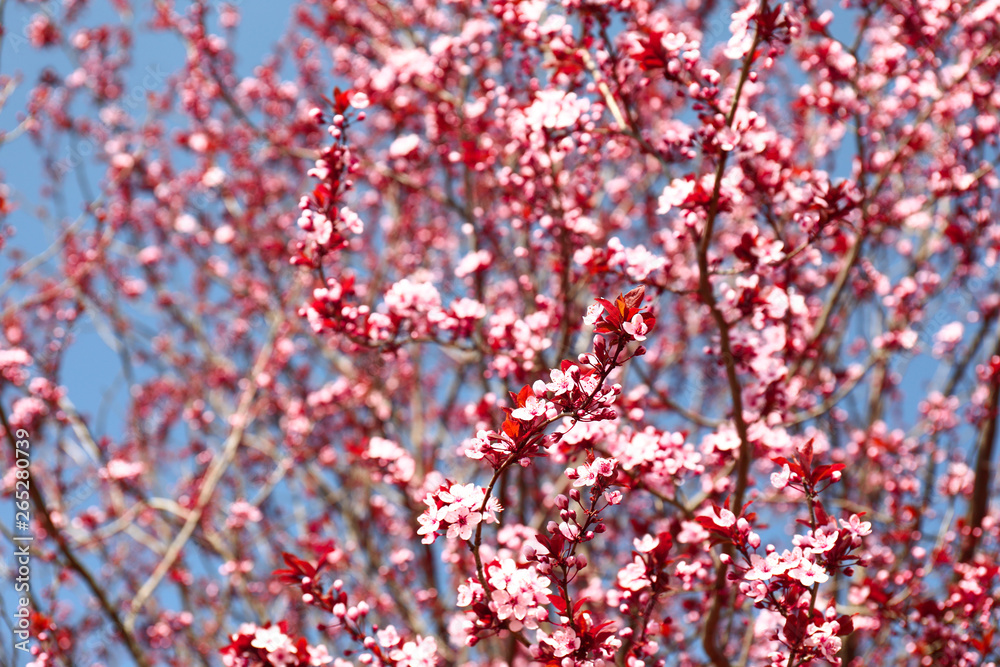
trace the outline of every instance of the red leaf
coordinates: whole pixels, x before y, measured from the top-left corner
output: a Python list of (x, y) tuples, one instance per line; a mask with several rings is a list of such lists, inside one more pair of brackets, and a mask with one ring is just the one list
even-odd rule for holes
[(833, 464), (821, 466), (814, 471), (814, 483), (817, 483), (828, 477), (832, 477), (834, 473), (845, 469), (846, 465), (842, 463), (836, 463), (838, 464)]
[(631, 308), (638, 308), (641, 304), (644, 297), (644, 293), (645, 287), (640, 285), (626, 293), (623, 298), (627, 306)]
[(597, 298), (596, 301), (602, 305), (607, 312), (606, 320), (616, 329), (622, 324), (622, 313), (620, 312), (618, 307), (607, 300), (602, 298)]

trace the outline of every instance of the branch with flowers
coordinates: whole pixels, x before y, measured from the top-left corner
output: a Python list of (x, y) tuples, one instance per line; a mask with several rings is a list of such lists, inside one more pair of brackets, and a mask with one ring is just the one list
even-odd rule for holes
[(786, 494), (799, 493), (805, 497), (810, 517), (797, 520), (808, 528), (808, 533), (793, 537), (794, 547), (779, 554), (774, 544), (767, 544), (761, 553), (762, 537), (754, 530), (755, 514), (747, 511), (750, 503), (739, 509), (738, 515), (726, 505), (698, 518), (699, 523), (713, 535), (713, 541), (731, 545), (743, 560), (736, 563), (726, 552), (722, 556), (723, 562), (732, 563), (741, 594), (753, 602), (755, 607), (777, 614), (782, 618), (781, 629), (770, 638), (774, 645), (767, 658), (774, 667), (791, 667), (808, 664), (814, 660), (838, 661), (842, 645), (841, 637), (853, 632), (851, 616), (837, 613), (836, 604), (829, 604), (823, 611), (816, 608), (820, 585), (839, 575), (851, 577), (855, 565), (865, 565), (864, 558), (857, 553), (862, 547), (862, 538), (871, 533), (871, 525), (854, 513), (838, 522), (825, 511), (820, 495), (840, 479), (844, 464), (821, 464), (814, 458), (812, 442), (807, 442), (792, 460), (781, 457), (773, 458), (782, 470), (771, 475), (772, 487)]
[[(1000, 374), (999, 181), (1000, 31), (991, 2), (802, 3), (494, 0), (438, 3), (372, 0), (248, 4), (221, 0), (153, 1), (82, 11), (86, 3), (2, 2), (4, 46), (17, 51), (16, 74), (0, 75), (0, 106), (13, 121), (0, 142), (13, 168), (0, 175), (0, 414), (9, 465), (0, 486), (34, 535), (29, 604), (31, 667), (95, 664), (281, 666), (545, 667), (983, 667), (1000, 662), (1000, 520), (995, 499)], [(21, 431), (31, 434), (31, 490), (24, 479)]]

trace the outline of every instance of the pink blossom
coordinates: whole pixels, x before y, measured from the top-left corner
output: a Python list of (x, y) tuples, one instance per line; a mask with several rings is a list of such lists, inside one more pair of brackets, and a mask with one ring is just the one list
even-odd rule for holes
[(710, 538), (710, 533), (701, 526), (701, 524), (695, 521), (681, 521), (681, 531), (676, 538), (679, 543), (686, 544), (699, 544)]
[(350, 105), (356, 109), (364, 109), (368, 107), (370, 103), (368, 96), (363, 92), (358, 91), (352, 94), (350, 100)]
[(486, 502), (485, 511), (481, 511), (485, 497), (484, 489), (473, 484), (453, 484), (446, 488), (442, 487), (424, 497), (424, 502), (427, 508), (418, 518), (419, 527), (416, 534), (423, 535), (422, 543), (429, 544), (434, 542), (437, 531), (446, 528), (446, 536), (450, 539), (458, 538), (464, 540), (469, 540), (480, 522), (488, 524), (495, 522), (497, 513), (502, 509), (496, 498), (491, 496)]
[(823, 527), (819, 527), (804, 536), (797, 535), (793, 538), (793, 542), (796, 546), (800, 546), (812, 554), (827, 552), (835, 546), (838, 535), (835, 530), (829, 532), (825, 531)]
[(561, 522), (558, 526), (558, 531), (563, 537), (570, 541), (575, 541), (579, 538), (580, 530), (579, 526), (565, 522)]
[(581, 641), (572, 628), (563, 630), (556, 630), (552, 635), (547, 636), (539, 630), (539, 643), (546, 644), (553, 649), (552, 655), (557, 658), (560, 658), (568, 656), (575, 652), (581, 645)]
[(744, 581), (740, 583), (740, 589), (741, 593), (756, 602), (760, 602), (764, 600), (769, 592), (769, 586), (760, 580), (751, 580), (749, 581)]
[(462, 278), (489, 267), (493, 259), (492, 253), (484, 249), (471, 253), (462, 258), (455, 270), (456, 277)]
[(862, 521), (857, 514), (852, 514), (847, 522), (841, 518), (840, 522), (841, 526), (852, 534), (858, 537), (863, 537), (872, 533), (872, 524), (866, 521)]
[(597, 322), (603, 311), (601, 304), (591, 304), (588, 308), (586, 314), (583, 319), (584, 319), (585, 324), (593, 326)]
[(226, 521), (226, 526), (237, 528), (242, 528), (247, 522), (254, 523), (260, 522), (263, 518), (263, 515), (259, 508), (244, 500), (239, 500), (230, 504), (228, 512), (229, 515)]
[(378, 639), (379, 645), (383, 647), (392, 647), (399, 643), (401, 639), (396, 629), (392, 624), (376, 632)]
[(786, 488), (788, 484), (791, 474), (790, 467), (785, 463), (779, 473), (772, 473), (770, 479), (772, 485), (779, 490)]
[(25, 350), (18, 348), (0, 350), (0, 376), (9, 380), (12, 384), (19, 385), (23, 383), (27, 377), (27, 373), (22, 368), (29, 365), (34, 362), (32, 358)]
[(935, 343), (933, 353), (936, 356), (940, 356), (952, 351), (961, 342), (964, 331), (964, 324), (958, 320), (945, 325), (935, 333), (934, 337)]
[(817, 583), (823, 583), (829, 580), (829, 576), (824, 568), (811, 560), (796, 547), (793, 553), (781, 559), (790, 565), (787, 571), (787, 576), (798, 581), (805, 587), (810, 587)]
[(500, 563), (488, 568), (492, 590), (490, 605), (501, 619), (510, 619), (511, 628), (515, 630), (525, 627), (532, 629), (538, 628), (537, 623), (548, 616), (544, 605), (548, 603), (548, 595), (551, 591), (549, 587), (550, 580), (546, 577), (538, 575), (534, 568), (526, 567), (517, 567), (511, 559), (503, 559)]
[(136, 260), (143, 265), (151, 265), (159, 262), (163, 255), (161, 248), (155, 245), (146, 247), (139, 251), (136, 256)]
[(617, 576), (618, 584), (624, 589), (634, 591), (639, 591), (651, 586), (651, 581), (647, 575), (647, 571), (645, 563), (637, 554), (631, 562), (619, 571)]
[(750, 554), (750, 560), (751, 568), (744, 574), (744, 578), (749, 581), (766, 581), (775, 576), (781, 575), (789, 569), (790, 565), (782, 560), (782, 558), (776, 553), (772, 552), (763, 558), (756, 554)]
[(398, 648), (391, 651), (389, 655), (398, 667), (434, 667), (438, 662), (438, 647), (435, 637), (423, 637), (417, 636), (416, 640), (406, 642)]
[(839, 660), (838, 655), (842, 647), (842, 640), (837, 634), (840, 628), (837, 622), (825, 622), (818, 626), (811, 623), (806, 628), (807, 635), (803, 642), (805, 646), (816, 649), (825, 660), (835, 661)]
[(254, 638), (251, 645), (271, 653), (283, 650), (294, 653), (295, 649), (291, 642), (291, 639), (286, 635), (276, 626), (268, 628), (258, 628), (255, 633)]
[(608, 477), (613, 476), (617, 462), (616, 459), (598, 458), (589, 464), (584, 464), (576, 468), (576, 478), (573, 484), (574, 487), (591, 486), (598, 482), (600, 477)]
[(728, 528), (733, 526), (737, 523), (737, 519), (734, 513), (727, 509), (723, 508), (718, 509), (713, 507), (704, 515), (713, 520), (714, 523), (721, 528)]
[(659, 199), (659, 207), (657, 211), (658, 214), (666, 214), (671, 208), (684, 206), (688, 198), (694, 191), (696, 186), (696, 182), (688, 178), (683, 179), (674, 179), (663, 191)]
[(146, 465), (141, 462), (131, 462), (120, 459), (112, 459), (108, 463), (105, 469), (101, 470), (101, 476), (109, 479), (118, 480), (135, 478), (143, 474), (146, 469)]
[(549, 404), (546, 400), (533, 396), (529, 396), (526, 400), (524, 406), (516, 409), (511, 412), (511, 417), (518, 420), (528, 422), (532, 421), (537, 417), (545, 414), (548, 408)]
[(751, 48), (753, 41), (753, 33), (749, 25), (749, 21), (756, 14), (758, 7), (758, 0), (750, 0), (747, 4), (732, 14), (732, 20), (730, 26), (731, 36), (724, 53), (727, 58), (737, 60), (743, 58)]
[(539, 131), (543, 128), (552, 129), (558, 129), (567, 128), (575, 124), (582, 114), (589, 110), (589, 100), (585, 98), (578, 98), (574, 92), (566, 93), (560, 90), (540, 90), (536, 95), (536, 99), (525, 111), (525, 117), (529, 125)]
[(642, 341), (646, 339), (645, 335), (648, 331), (648, 327), (644, 322), (642, 315), (637, 314), (632, 317), (630, 321), (624, 322), (622, 326), (624, 331), (631, 336), (637, 341)]
[(330, 663), (333, 662), (333, 657), (329, 655), (328, 651), (325, 645), (319, 645), (314, 647), (312, 646), (307, 647), (309, 658), (309, 664), (314, 667), (321, 667)]
[(633, 541), (633, 545), (638, 552), (642, 553), (648, 553), (654, 550), (660, 543), (658, 538), (646, 533), (640, 540), (640, 538), (635, 538)]
[(465, 607), (469, 605), (483, 594), (483, 588), (477, 581), (470, 579), (459, 586), (456, 604), (460, 607)]
[(551, 382), (545, 385), (546, 389), (553, 392), (557, 396), (570, 392), (575, 388), (576, 384), (572, 376), (573, 371), (576, 367), (572, 367), (565, 372), (558, 369), (551, 369), (550, 374)]
[(420, 138), (414, 134), (406, 134), (399, 137), (394, 140), (388, 150), (389, 156), (395, 158), (404, 157), (415, 151), (420, 146)]
[(445, 515), (444, 519), (450, 524), (448, 528), (447, 535), (448, 539), (457, 538), (466, 540), (470, 540), (477, 524), (482, 520), (482, 515), (478, 512), (472, 512), (468, 507), (462, 506), (458, 506), (453, 508)]

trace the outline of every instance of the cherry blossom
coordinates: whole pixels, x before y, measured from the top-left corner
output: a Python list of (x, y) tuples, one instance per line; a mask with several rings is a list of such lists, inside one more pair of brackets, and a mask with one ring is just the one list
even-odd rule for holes
[(646, 339), (645, 335), (648, 331), (648, 327), (644, 324), (642, 316), (637, 314), (630, 321), (626, 322), (622, 325), (624, 331), (638, 341), (642, 341)]
[(101, 10), (82, 2), (5, 3), (0, 143), (10, 159), (0, 181), (0, 432), (8, 453), (0, 488), (33, 535), (28, 657), (32, 665), (517, 665), (687, 667), (860, 667), (908, 664), (979, 667), (997, 662), (998, 592), (997, 422), (1000, 403), (998, 152), (1000, 57), (996, 2), (813, 3), (636, 1), (350, 2), (243, 2), (115, 3)]
[(533, 421), (535, 417), (543, 415), (548, 411), (548, 403), (543, 399), (533, 396), (527, 398), (525, 405), (511, 412), (511, 417), (518, 420), (528, 422)]

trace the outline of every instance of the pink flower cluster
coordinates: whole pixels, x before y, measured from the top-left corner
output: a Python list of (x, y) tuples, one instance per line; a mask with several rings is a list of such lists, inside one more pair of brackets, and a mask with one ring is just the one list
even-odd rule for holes
[(578, 466), (575, 470), (571, 468), (566, 470), (566, 476), (573, 481), (573, 487), (592, 486), (601, 481), (601, 478), (613, 478), (616, 473), (617, 460), (613, 458), (596, 458), (592, 462)]
[[(332, 121), (326, 130), (335, 141), (324, 148), (308, 175), (319, 181), (310, 195), (305, 195), (301, 198), (299, 206), (301, 213), (297, 224), (306, 235), (305, 240), (296, 242), (292, 263), (315, 268), (322, 266), (323, 257), (347, 246), (349, 234), (357, 235), (363, 232), (363, 224), (357, 214), (344, 204), (343, 196), (353, 185), (350, 176), (358, 171), (359, 165), (346, 142), (346, 130), (349, 125), (351, 108), (362, 109), (369, 105), (365, 94), (353, 94), (348, 91), (343, 92), (338, 89), (334, 96)], [(314, 108), (310, 115), (315, 122), (322, 125), (325, 119), (322, 109)], [(363, 120), (366, 114), (361, 110), (357, 115), (358, 120)]]
[(376, 632), (378, 644), (383, 650), (385, 657), (397, 667), (434, 667), (439, 659), (439, 652), (437, 642), (434, 637), (424, 637), (418, 636), (409, 641), (403, 639), (392, 624)]
[[(804, 494), (810, 509), (809, 531), (793, 538), (794, 547), (779, 554), (774, 545), (768, 543), (761, 554), (761, 537), (753, 528), (754, 514), (743, 511), (739, 517), (727, 507), (714, 508), (698, 518), (699, 523), (719, 541), (732, 547), (743, 559), (735, 566), (740, 578), (739, 591), (758, 607), (775, 612), (785, 621), (776, 636), (787, 652), (775, 651), (770, 656), (773, 663), (794, 660), (824, 659), (839, 665), (840, 636), (852, 632), (854, 627), (850, 616), (838, 616), (832, 603), (823, 613), (815, 608), (820, 585), (829, 581), (834, 573), (853, 574), (853, 566), (865, 561), (858, 553), (864, 544), (862, 538), (871, 533), (872, 526), (854, 513), (839, 522), (828, 516), (819, 498), (820, 491), (839, 479), (841, 466), (821, 465), (815, 462), (810, 442), (791, 460), (779, 457), (774, 460), (783, 467), (772, 475), (772, 486), (783, 492), (793, 489)], [(732, 557), (728, 551), (722, 557), (728, 562)]]
[(24, 350), (20, 348), (0, 349), (0, 377), (16, 386), (20, 386), (27, 379), (28, 375), (25, 367), (30, 365), (33, 361), (31, 356)]
[(486, 565), (486, 572), (490, 589), (489, 598), (489, 607), (499, 620), (506, 622), (507, 627), (513, 631), (518, 631), (522, 626), (531, 629), (537, 629), (539, 621), (545, 621), (548, 616), (547, 609), (550, 579), (539, 574), (535, 567), (527, 566), (518, 566), (513, 559), (507, 558)]
[[(1000, 161), (1000, 29), (998, 0), (904, 0), (867, 3), (647, 0), (338, 0), (273, 3), (284, 36), (240, 34), (241, 1), (127, 2), (95, 15), (86, 1), (5, 3), (5, 42), (31, 70), (0, 77), (3, 150), (35, 152), (11, 163), (45, 166), (38, 184), (27, 169), (6, 169), (0, 191), (0, 417), (9, 445), (7, 470), (0, 484), (36, 535), (37, 558), (59, 583), (32, 598), (33, 664), (208, 665), (221, 645), (226, 663), (260, 666), (317, 662), (361, 666), (778, 667), (992, 666), (1000, 637), (1000, 520), (996, 501), (1000, 386)], [(144, 46), (174, 40), (178, 68), (141, 70)], [(89, 358), (95, 330), (112, 354)]]
[(287, 623), (283, 621), (275, 625), (269, 624), (262, 626), (247, 623), (241, 626), (238, 632), (230, 635), (230, 644), (220, 650), (225, 667), (260, 667), (265, 665), (276, 667), (319, 667), (335, 662), (323, 645), (313, 646), (308, 644), (304, 638), (288, 634)]
[(523, 629), (539, 629), (539, 623), (548, 620), (548, 607), (551, 591), (549, 578), (541, 574), (536, 566), (529, 563), (518, 564), (513, 558), (504, 558), (486, 563), (484, 571), (489, 594), (479, 581), (469, 579), (458, 587), (457, 605), (461, 608), (470, 607), (469, 612), (461, 622), (467, 645), (473, 646), (483, 638), (501, 631), (519, 632)]
[(497, 522), (497, 513), (503, 510), (496, 498), (487, 495), (485, 489), (472, 483), (466, 484), (446, 483), (433, 492), (426, 495), (423, 501), (427, 508), (418, 518), (421, 527), (416, 532), (424, 536), (422, 540), (423, 544), (432, 544), (442, 531), (448, 539), (470, 540), (481, 522), (488, 524)]
[[(513, 462), (528, 465), (529, 457), (539, 455), (541, 444), (553, 448), (578, 423), (610, 420), (617, 416), (612, 406), (621, 392), (620, 384), (605, 384), (609, 374), (627, 360), (645, 353), (645, 348), (637, 347), (629, 354), (624, 353), (629, 343), (643, 340), (655, 321), (649, 312), (640, 309), (645, 289), (639, 288), (619, 297), (614, 304), (601, 298), (589, 308), (584, 319), (586, 324), (597, 327), (592, 352), (580, 354), (576, 362), (564, 359), (558, 368), (549, 369), (549, 381), (539, 380), (510, 395), (515, 407), (503, 409), (507, 417), (500, 430), (480, 430), (475, 438), (467, 442), (464, 450), (469, 459), (486, 459), (497, 470)], [(543, 429), (561, 417), (568, 419), (565, 431), (547, 436)]]

